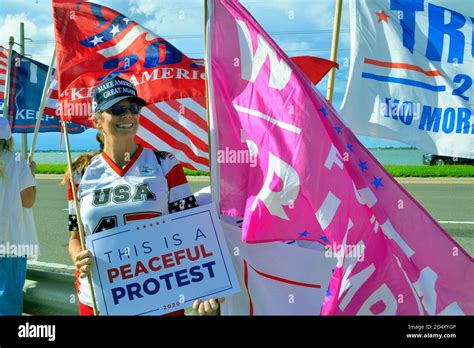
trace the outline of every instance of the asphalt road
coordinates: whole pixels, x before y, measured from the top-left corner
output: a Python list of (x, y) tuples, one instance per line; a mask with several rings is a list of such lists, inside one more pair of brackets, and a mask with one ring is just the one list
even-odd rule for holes
[[(474, 180), (467, 181), (447, 180), (417, 180), (402, 184), (425, 208), (445, 229), (456, 241), (472, 255), (474, 254)], [(65, 186), (59, 184), (59, 178), (49, 179), (37, 178), (38, 190), (37, 201), (34, 208), (34, 213), (37, 227), (41, 253), (39, 261), (72, 265), (67, 250), (69, 235), (67, 229), (67, 209), (66, 190)], [(208, 181), (190, 182), (194, 192), (208, 185)]]

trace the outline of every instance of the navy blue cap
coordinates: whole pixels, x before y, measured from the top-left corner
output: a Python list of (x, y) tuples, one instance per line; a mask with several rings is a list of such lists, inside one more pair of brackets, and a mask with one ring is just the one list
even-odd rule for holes
[(132, 83), (120, 77), (116, 77), (104, 81), (94, 87), (93, 98), (93, 104), (92, 111), (94, 112), (106, 110), (124, 99), (131, 98), (139, 105), (143, 106), (147, 104), (142, 98), (138, 97), (136, 89)]

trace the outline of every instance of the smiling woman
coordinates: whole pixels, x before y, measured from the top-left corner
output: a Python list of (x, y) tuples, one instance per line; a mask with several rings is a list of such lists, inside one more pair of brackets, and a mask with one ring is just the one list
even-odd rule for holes
[[(134, 142), (137, 131), (140, 109), (146, 102), (139, 97), (132, 83), (119, 77), (115, 77), (101, 83), (94, 88), (93, 100), (94, 122), (104, 146), (103, 152), (93, 157), (83, 173), (77, 172), (74, 177), (85, 235), (97, 233), (120, 226), (132, 221), (143, 220), (195, 207), (197, 204), (180, 164), (172, 154), (144, 148)], [(77, 269), (76, 275), (81, 315), (92, 315), (92, 302), (90, 285), (86, 278), (90, 270), (94, 259), (90, 251), (82, 249), (79, 237), (77, 218), (74, 208), (71, 184), (68, 188), (69, 204), (69, 228), (71, 235), (69, 246), (69, 253)], [(196, 305), (201, 307), (200, 314), (215, 311), (218, 307), (217, 301), (211, 300), (203, 302), (197, 301)], [(176, 311), (172, 315), (183, 315), (185, 311)]]

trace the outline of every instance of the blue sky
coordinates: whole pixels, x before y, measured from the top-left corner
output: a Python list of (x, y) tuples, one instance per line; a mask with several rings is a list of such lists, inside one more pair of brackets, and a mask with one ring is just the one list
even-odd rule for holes
[[(243, 4), (277, 43), (289, 56), (304, 55), (311, 55), (329, 59), (330, 53), (335, 0), (241, 0)], [(189, 57), (203, 57), (204, 51), (203, 29), (204, 23), (203, 0), (96, 0), (95, 2), (112, 8), (138, 22), (169, 41)], [(0, 45), (7, 46), (9, 36), (14, 36), (18, 42), (20, 22), (25, 22), (25, 37), (33, 39), (25, 43), (25, 52), (32, 55), (34, 59), (49, 65), (54, 45), (54, 36), (51, 0), (18, 0), (14, 1), (2, 0), (0, 18)], [(346, 86), (348, 76), (350, 56), (349, 23), (349, 11), (348, 0), (344, 0), (341, 23), (341, 28), (338, 57), (340, 68), (336, 74), (335, 91), (333, 102), (336, 107), (340, 106)], [(87, 150), (96, 148), (94, 129), (81, 134), (70, 136), (71, 148), (77, 150), (83, 149)], [(59, 150), (59, 133), (43, 133), (38, 136), (37, 150)], [(359, 137), (366, 147), (407, 146), (398, 142), (368, 137)], [(327, 87), (327, 78), (319, 83), (318, 88), (324, 95)], [(22, 142), (20, 136), (14, 135), (17, 146)]]

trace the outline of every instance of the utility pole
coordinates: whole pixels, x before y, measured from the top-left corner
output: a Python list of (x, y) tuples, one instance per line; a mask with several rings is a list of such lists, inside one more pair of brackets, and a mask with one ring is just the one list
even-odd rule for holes
[(9, 39), (9, 46), (8, 51), (7, 66), (5, 82), (4, 100), (3, 107), (3, 117), (8, 119), (8, 108), (10, 97), (10, 85), (11, 73), (10, 75), (12, 61), (13, 49), (14, 41), (14, 37), (10, 36)]
[[(22, 21), (20, 24), (20, 53), (23, 57), (25, 54), (25, 45), (24, 28), (24, 24)], [(22, 133), (22, 153), (25, 159), (26, 157), (27, 159), (28, 147), (28, 142), (27, 133)]]

